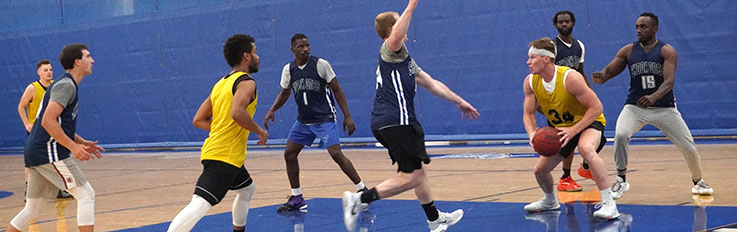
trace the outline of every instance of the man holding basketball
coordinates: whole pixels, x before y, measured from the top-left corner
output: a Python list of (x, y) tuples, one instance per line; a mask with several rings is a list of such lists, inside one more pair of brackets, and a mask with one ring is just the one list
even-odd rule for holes
[(619, 214), (608, 183), (606, 165), (598, 155), (606, 141), (603, 132), (606, 121), (603, 115), (603, 107), (596, 94), (587, 85), (583, 77), (579, 72), (564, 66), (556, 66), (554, 62), (556, 51), (556, 45), (550, 38), (546, 37), (531, 42), (527, 62), (531, 74), (527, 75), (523, 83), (523, 90), (525, 95), (523, 121), (532, 145), (532, 139), (537, 131), (535, 115), (537, 105), (539, 105), (549, 122), (560, 131), (562, 146), (557, 154), (550, 156), (541, 156), (539, 161), (534, 170), (535, 177), (544, 194), (543, 198), (524, 207), (527, 212), (537, 212), (558, 209), (560, 206), (553, 191), (553, 179), (551, 172), (558, 164), (567, 158), (577, 146), (582, 157), (589, 163), (593, 178), (600, 190), (602, 197), (599, 210), (594, 212), (593, 216), (606, 219), (618, 218)]

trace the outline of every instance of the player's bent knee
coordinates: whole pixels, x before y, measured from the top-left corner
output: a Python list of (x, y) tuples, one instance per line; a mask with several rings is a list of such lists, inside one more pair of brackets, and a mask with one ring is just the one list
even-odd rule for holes
[(74, 197), (77, 201), (78, 206), (77, 219), (77, 225), (82, 226), (94, 225), (94, 213), (95, 195), (95, 191), (88, 182), (82, 186), (76, 187), (68, 190)]
[(629, 141), (631, 138), (632, 134), (618, 133), (615, 132), (615, 141), (617, 140), (629, 142)]
[(95, 191), (88, 182), (82, 186), (76, 187), (68, 190), (69, 193), (73, 195), (74, 198), (78, 201), (89, 201), (94, 202), (95, 198)]
[(246, 201), (250, 201), (255, 192), (255, 185), (256, 184), (252, 183), (251, 184), (243, 188), (236, 190), (235, 190), (240, 197), (244, 197), (243, 198), (242, 200)]

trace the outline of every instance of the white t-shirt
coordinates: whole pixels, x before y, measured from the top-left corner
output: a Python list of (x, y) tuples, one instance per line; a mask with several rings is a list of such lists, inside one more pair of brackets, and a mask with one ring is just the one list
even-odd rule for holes
[[(336, 76), (333, 69), (328, 61), (321, 58), (319, 58), (317, 62), (317, 71), (320, 77), (320, 78), (324, 79), (329, 84)], [(291, 76), (289, 71), (291, 62), (286, 64), (283, 68), (282, 73), (280, 84), (283, 89), (291, 89), (290, 84)], [(298, 66), (299, 69), (303, 69), (308, 64)]]

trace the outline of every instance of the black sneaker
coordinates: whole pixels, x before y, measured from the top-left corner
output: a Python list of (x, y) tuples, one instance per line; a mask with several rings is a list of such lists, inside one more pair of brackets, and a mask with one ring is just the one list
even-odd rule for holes
[(289, 197), (287, 202), (277, 208), (277, 212), (284, 212), (296, 210), (303, 211), (307, 211), (307, 206), (301, 194), (300, 195), (292, 196)]

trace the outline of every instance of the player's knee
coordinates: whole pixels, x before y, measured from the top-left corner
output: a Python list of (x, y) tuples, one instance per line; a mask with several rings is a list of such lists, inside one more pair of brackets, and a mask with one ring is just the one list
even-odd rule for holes
[(546, 170), (543, 167), (538, 165), (533, 170), (534, 175), (537, 176), (543, 176), (550, 172)]
[(621, 132), (615, 132), (615, 142), (624, 142), (629, 143), (629, 142), (631, 138), (632, 134)]
[(293, 161), (297, 160), (298, 152), (290, 152), (285, 150), (284, 155), (285, 160), (292, 161)]
[(596, 155), (596, 150), (597, 146), (595, 146), (592, 144), (580, 144), (578, 147), (579, 153), (583, 156), (589, 156)]
[(23, 210), (27, 210), (28, 216), (29, 214), (32, 218), (33, 217), (39, 214), (41, 211), (45, 203), (45, 199), (43, 198), (38, 198), (34, 199), (29, 199), (25, 200), (27, 201), (25, 206)]
[(255, 192), (255, 185), (256, 184), (252, 183), (251, 184), (243, 188), (236, 190), (237, 193), (239, 197), (242, 197), (244, 201), (250, 201)]
[(345, 158), (344, 154), (339, 150), (337, 151), (329, 151), (329, 153), (332, 159), (336, 162), (338, 162)]
[(79, 186), (68, 190), (73, 196), (77, 201), (94, 202), (95, 200), (95, 195), (96, 195), (95, 191), (88, 182), (83, 185), (84, 186)]

